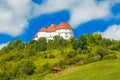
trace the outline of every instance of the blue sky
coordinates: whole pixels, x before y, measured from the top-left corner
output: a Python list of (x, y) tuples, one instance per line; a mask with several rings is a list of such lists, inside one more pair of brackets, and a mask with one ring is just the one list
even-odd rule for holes
[(54, 24), (58, 24), (61, 22), (66, 22), (70, 23), (75, 32), (74, 34), (75, 38), (79, 37), (82, 34), (90, 33), (94, 33), (98, 32), (98, 33), (102, 34), (103, 37), (113, 39), (120, 40), (120, 0), (62, 0), (64, 1), (58, 0), (12, 0), (6, 1), (0, 0), (0, 5), (3, 5), (1, 6), (0, 7), (0, 46), (2, 47), (7, 43), (11, 41), (16, 39), (20, 39), (24, 42), (27, 42), (33, 39), (34, 36), (39, 29), (45, 26), (48, 26), (54, 23)]

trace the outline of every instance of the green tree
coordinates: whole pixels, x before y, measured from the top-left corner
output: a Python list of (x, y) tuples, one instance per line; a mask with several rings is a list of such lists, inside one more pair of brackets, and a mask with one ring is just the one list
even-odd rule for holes
[(10, 50), (15, 49), (23, 49), (24, 47), (24, 45), (20, 39), (18, 39), (16, 40), (11, 42), (0, 51), (0, 54), (8, 53)]
[(99, 42), (101, 46), (106, 47), (110, 46), (112, 43), (110, 39), (103, 38), (100, 42)]
[(53, 41), (54, 44), (53, 45), (54, 49), (61, 48), (62, 46), (62, 48), (66, 46), (66, 40), (62, 39), (64, 38), (59, 36), (54, 36)]
[(40, 38), (37, 43), (36, 46), (36, 50), (39, 51), (45, 51), (47, 48), (47, 43), (46, 38)]
[(72, 45), (73, 49), (78, 50), (76, 49), (81, 48), (83, 50), (87, 49), (87, 41), (84, 35), (81, 36), (77, 39), (73, 41)]
[(119, 51), (120, 49), (120, 41), (115, 40), (111, 40), (111, 45), (109, 47), (110, 50), (114, 50)]

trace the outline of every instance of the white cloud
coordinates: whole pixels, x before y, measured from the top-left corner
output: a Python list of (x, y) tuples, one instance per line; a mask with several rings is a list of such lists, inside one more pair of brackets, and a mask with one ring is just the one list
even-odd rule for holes
[(28, 20), (27, 22), (30, 13), (31, 11), (31, 1), (29, 0), (0, 0), (0, 33), (5, 34), (11, 35), (12, 36), (16, 36), (21, 34), (27, 26), (28, 24)]
[(35, 17), (37, 15), (48, 13), (52, 13), (55, 12), (66, 9), (70, 6), (69, 5), (75, 0), (68, 0), (70, 1), (66, 0), (44, 0), (43, 4), (39, 5), (38, 4), (34, 4), (34, 13)]
[(7, 46), (8, 43), (2, 43), (4, 44), (0, 44), (0, 51), (3, 47)]
[(43, 0), (43, 3), (39, 5), (32, 2), (32, 0), (0, 0), (0, 34), (7, 34), (13, 36), (17, 36), (24, 32), (24, 31), (27, 27), (28, 23), (28, 19), (32, 18), (39, 15), (45, 14), (52, 13), (63, 10), (68, 10), (70, 13), (70, 20), (68, 22), (74, 27), (76, 27), (81, 24), (90, 20), (94, 19), (103, 18), (105, 16), (110, 14), (110, 8), (114, 3), (119, 1), (120, 3), (120, 0), (104, 0), (99, 3), (96, 2), (96, 0)]
[(51, 13), (63, 10), (68, 10), (70, 13), (70, 18), (69, 23), (74, 27), (76, 27), (81, 24), (90, 20), (97, 19), (105, 17), (109, 15), (110, 17), (111, 13), (110, 10), (111, 6), (117, 2), (119, 2), (119, 0), (104, 0), (98, 3), (98, 2), (95, 1), (97, 0), (44, 0), (43, 4), (42, 5), (38, 5), (36, 4), (34, 8), (35, 12), (34, 10), (35, 14), (33, 15), (39, 15), (47, 13)]
[(110, 13), (109, 10), (109, 2), (106, 2), (108, 1), (99, 4), (94, 1), (96, 0), (86, 0), (84, 1), (83, 1), (81, 5), (79, 3), (78, 7), (74, 8), (76, 9), (71, 10), (71, 16), (69, 22), (70, 22), (72, 26), (77, 27), (78, 25), (93, 19), (97, 19), (102, 18)]
[(110, 39), (119, 40), (120, 40), (120, 25), (115, 25), (117, 24), (110, 26), (109, 25), (108, 29), (106, 29), (102, 34), (101, 32), (102, 36), (102, 37)]

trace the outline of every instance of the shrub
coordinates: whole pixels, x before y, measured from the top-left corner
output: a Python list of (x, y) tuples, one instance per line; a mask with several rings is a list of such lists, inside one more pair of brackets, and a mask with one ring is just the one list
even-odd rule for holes
[(77, 51), (77, 53), (82, 53), (82, 52), (81, 48), (78, 48)]
[(108, 49), (103, 47), (98, 47), (95, 53), (96, 55), (100, 55), (102, 60), (103, 56), (108, 54)]
[(109, 49), (118, 51), (119, 49), (120, 48), (116, 45), (111, 45), (110, 47), (109, 45)]
[(44, 58), (47, 59), (48, 57), (49, 56), (45, 55)]
[(87, 54), (87, 50), (82, 50), (82, 54)]
[(89, 58), (96, 56), (92, 53), (88, 53), (87, 56)]
[(50, 58), (55, 58), (55, 55), (54, 54), (50, 54), (49, 57)]
[(1, 73), (0, 74), (0, 80), (10, 80), (10, 74), (6, 73), (8, 72), (3, 72)]
[(14, 55), (8, 55), (4, 58), (6, 62), (7, 61), (11, 61), (16, 59), (16, 56)]
[(88, 58), (86, 62), (87, 63), (91, 63), (96, 61), (95, 57), (90, 57), (92, 58)]
[(33, 62), (29, 60), (23, 60), (25, 61), (21, 62), (21, 65), (18, 72), (20, 75), (29, 75), (33, 74), (35, 70), (35, 66)]
[(46, 63), (42, 66), (41, 73), (45, 72), (46, 73), (50, 73), (51, 69), (51, 67), (50, 63)]
[(78, 55), (65, 61), (66, 64), (69, 65), (75, 64), (80, 61), (84, 59), (82, 56)]
[(117, 56), (114, 54), (110, 54), (106, 55), (102, 58), (105, 60), (113, 59), (117, 59)]
[(56, 67), (59, 67), (63, 69), (65, 69), (65, 62), (62, 60), (61, 60), (53, 65)]
[(76, 56), (77, 55), (76, 51), (70, 51), (67, 55), (68, 58), (72, 58)]
[(32, 56), (36, 55), (35, 52), (36, 51), (30, 50), (27, 54), (27, 56)]
[(23, 57), (24, 59), (24, 57), (23, 53), (19, 53), (16, 55), (18, 60), (21, 60)]

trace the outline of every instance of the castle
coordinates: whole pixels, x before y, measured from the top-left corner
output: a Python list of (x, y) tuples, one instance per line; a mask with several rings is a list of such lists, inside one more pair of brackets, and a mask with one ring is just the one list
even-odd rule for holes
[(40, 29), (37, 33), (34, 38), (34, 40), (38, 40), (39, 38), (44, 37), (48, 40), (53, 40), (53, 37), (57, 35), (61, 36), (62, 37), (64, 38), (62, 39), (67, 39), (68, 41), (69, 38), (74, 36), (74, 34), (73, 30), (70, 25), (69, 23), (61, 22), (58, 26), (54, 24), (52, 24), (52, 25), (48, 27), (44, 27)]

